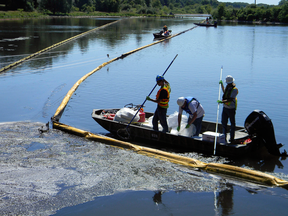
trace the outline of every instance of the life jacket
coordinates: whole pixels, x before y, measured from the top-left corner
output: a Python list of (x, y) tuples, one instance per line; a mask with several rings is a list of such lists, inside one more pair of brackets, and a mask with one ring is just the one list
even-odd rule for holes
[[(231, 86), (233, 87), (226, 88), (222, 98), (223, 100), (228, 99), (230, 98), (233, 90), (236, 89), (238, 92), (238, 88), (237, 90), (236, 86)], [(234, 100), (233, 98), (233, 100), (235, 104), (235, 111), (237, 108), (237, 98), (236, 96)], [(230, 106), (232, 102), (232, 101), (228, 102), (225, 102), (225, 105)]]
[(162, 108), (167, 108), (169, 107), (168, 102), (169, 102), (171, 89), (169, 84), (166, 84), (162, 87), (164, 88), (160, 88), (157, 93), (156, 98), (157, 101), (160, 95), (160, 92), (163, 90), (167, 91), (167, 99), (161, 99), (159, 103), (157, 104)]
[(196, 108), (197, 110), (200, 104), (200, 103), (196, 98), (190, 97), (188, 97), (184, 99), (187, 101), (187, 102), (184, 108), (182, 108), (182, 109), (191, 115), (192, 115), (192, 113), (190, 109), (189, 108), (189, 104), (194, 100), (196, 100), (198, 104)]

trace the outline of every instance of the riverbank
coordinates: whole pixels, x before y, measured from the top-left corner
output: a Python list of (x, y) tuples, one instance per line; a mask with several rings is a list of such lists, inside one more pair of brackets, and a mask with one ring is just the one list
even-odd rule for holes
[(33, 18), (53, 18), (58, 17), (56, 18), (70, 17), (74, 17), (78, 18), (85, 17), (85, 18), (90, 17), (168, 17), (172, 19), (173, 15), (166, 15), (168, 16), (159, 15), (153, 14), (155, 15), (148, 14), (150, 15), (143, 15), (143, 16), (138, 14), (126, 12), (118, 13), (96, 12), (98, 11), (88, 13), (82, 12), (72, 12), (68, 14), (58, 15), (51, 15), (38, 12), (34, 12), (14, 11), (0, 11), (0, 20), (22, 19)]
[[(33, 12), (13, 11), (0, 11), (0, 21), (7, 20), (31, 19), (36, 18), (66, 18), (70, 17), (79, 18), (97, 18), (101, 17), (105, 18), (118, 17), (155, 17), (168, 18), (172, 18), (175, 16), (171, 15), (164, 16), (162, 15), (146, 15), (140, 16), (139, 14), (127, 13), (116, 13), (94, 12), (90, 13), (80, 12), (73, 12), (66, 15), (49, 15), (37, 12)], [(278, 22), (253, 21), (228, 20), (217, 20), (218, 24), (222, 22), (229, 23), (244, 23), (251, 24), (270, 25), (287, 25), (286, 23)]]

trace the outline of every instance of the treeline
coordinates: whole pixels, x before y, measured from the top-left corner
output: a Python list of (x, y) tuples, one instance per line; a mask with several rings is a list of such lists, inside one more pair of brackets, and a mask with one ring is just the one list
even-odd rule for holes
[[(31, 12), (35, 10), (38, 10), (42, 12), (50, 12), (54, 14), (59, 13), (68, 13), (76, 11), (89, 12), (97, 11), (110, 12), (131, 12), (141, 14), (155, 14), (165, 12), (163, 13), (184, 12), (195, 11), (201, 12), (217, 7), (219, 3), (217, 0), (8, 0), (4, 9), (9, 10), (13, 10), (22, 9), (25, 11)], [(4, 0), (0, 0), (0, 4), (5, 1)]]
[(247, 7), (242, 7), (239, 9), (236, 8), (231, 5), (227, 6), (223, 3), (217, 6), (217, 10), (214, 10), (211, 15), (219, 20), (227, 20), (250, 21), (273, 22), (277, 22), (288, 23), (288, 0), (281, 0), (277, 6), (258, 5), (252, 4), (245, 6)]
[(17, 10), (30, 12), (35, 11), (50, 15), (67, 15), (78, 12), (92, 14), (96, 12), (114, 13), (119, 13), (122, 15), (135, 15), (158, 16), (164, 16), (176, 14), (205, 14), (211, 14), (214, 19), (223, 20), (255, 21), (280, 22), (288, 23), (288, 0), (281, 0), (277, 6), (262, 4), (254, 5), (256, 4), (240, 3), (221, 3), (216, 0), (10, 0), (8, 1), (0, 0), (1, 10)]

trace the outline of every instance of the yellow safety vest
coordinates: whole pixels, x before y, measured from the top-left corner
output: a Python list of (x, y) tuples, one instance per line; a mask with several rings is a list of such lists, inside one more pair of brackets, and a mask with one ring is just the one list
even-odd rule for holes
[[(235, 87), (233, 87), (230, 92), (228, 91), (224, 93), (224, 95), (223, 99), (226, 99), (230, 98), (231, 95), (233, 90), (236, 89), (237, 91), (239, 90)], [(235, 97), (235, 110), (237, 110), (237, 97)], [(231, 102), (225, 102), (225, 105), (231, 106), (229, 105), (233, 102), (229, 101)], [(228, 96), (229, 93), (229, 98)]]

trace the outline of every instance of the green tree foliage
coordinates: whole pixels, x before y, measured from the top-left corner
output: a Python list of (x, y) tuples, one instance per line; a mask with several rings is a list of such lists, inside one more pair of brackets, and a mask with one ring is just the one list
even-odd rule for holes
[[(279, 13), (279, 21), (281, 22), (288, 23), (288, 1), (286, 0), (287, 1), (283, 4)], [(283, 1), (285, 0), (281, 0)]]
[(221, 3), (216, 0), (8, 0), (4, 2), (6, 10), (31, 11), (38, 9), (41, 11), (53, 14), (68, 14), (73, 8), (73, 11), (81, 11), (90, 13), (95, 11), (100, 12), (116, 12), (134, 14), (148, 15), (152, 14), (157, 15), (165, 15), (179, 13), (189, 13), (212, 14), (213, 17), (219, 20), (231, 20), (248, 21), (281, 22), (288, 23), (288, 0), (281, 0), (277, 6), (262, 4), (251, 4), (240, 2), (235, 2), (233, 3), (229, 2)]
[(249, 5), (248, 3), (240, 2), (233, 2), (235, 3), (229, 2), (224, 3), (227, 5), (225, 6), (232, 6), (234, 8), (238, 8), (239, 9), (243, 7), (245, 7)]
[(111, 12), (119, 12), (120, 8), (120, 0), (95, 0), (96, 10), (100, 11)]
[(285, 3), (288, 3), (288, 0), (282, 0), (277, 4), (280, 6), (285, 5)]
[(217, 12), (217, 16), (215, 17), (218, 17), (216, 18), (220, 20), (225, 17), (225, 5), (226, 4), (222, 3), (218, 6)]
[(206, 10), (207, 14), (211, 14), (212, 9), (211, 5), (207, 4), (203, 7), (205, 7), (205, 12)]
[(34, 10), (34, 8), (38, 6), (37, 0), (8, 0), (6, 4), (6, 8), (9, 10), (13, 10), (22, 9), (25, 11), (29, 11), (30, 12)]
[(235, 8), (230, 5), (227, 8), (224, 3), (220, 4), (217, 8), (217, 10), (212, 10), (212, 16), (215, 17), (220, 20), (229, 20), (250, 21), (275, 22), (279, 22), (288, 23), (288, 0), (282, 0), (287, 2), (281, 6), (271, 6), (260, 4), (262, 5), (256, 6), (255, 4), (247, 5), (246, 7), (242, 7), (239, 9)]
[(150, 7), (151, 5), (151, 0), (145, 0), (145, 3), (147, 7)]
[(156, 8), (160, 8), (161, 6), (161, 4), (160, 0), (152, 0), (152, 7)]
[(80, 8), (79, 9), (82, 11), (87, 11), (87, 8), (94, 8), (94, 10), (96, 9), (92, 6), (94, 6), (94, 1), (92, 0), (74, 0), (74, 5), (73, 3), (74, 7)]
[(41, 0), (40, 5), (40, 7), (41, 9), (51, 11), (54, 15), (58, 13), (69, 13), (71, 11), (72, 5), (72, 0)]

